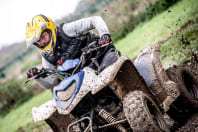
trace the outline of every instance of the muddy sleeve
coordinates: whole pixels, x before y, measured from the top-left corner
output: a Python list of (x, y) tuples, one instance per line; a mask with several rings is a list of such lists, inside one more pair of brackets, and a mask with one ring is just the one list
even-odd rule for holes
[(86, 33), (90, 30), (95, 29), (98, 31), (100, 37), (104, 34), (110, 34), (109, 30), (102, 17), (98, 16), (94, 16), (92, 17), (84, 18), (73, 22), (67, 23), (66, 22), (63, 26), (63, 30), (68, 36), (72, 37), (76, 37)]
[[(47, 89), (52, 88), (57, 84), (58, 80), (56, 76), (57, 75), (50, 75), (44, 78), (41, 77), (34, 80), (40, 85), (40, 86)], [(50, 63), (45, 59), (42, 57), (42, 64), (44, 68), (56, 69), (56, 66), (55, 66)]]

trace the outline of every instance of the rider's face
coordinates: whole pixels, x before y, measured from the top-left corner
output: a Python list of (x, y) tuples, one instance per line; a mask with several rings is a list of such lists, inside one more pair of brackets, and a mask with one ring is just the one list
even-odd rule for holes
[(33, 44), (39, 48), (44, 48), (46, 46), (50, 39), (50, 33), (49, 33), (46, 31), (44, 31), (41, 35), (39, 40), (35, 43)]

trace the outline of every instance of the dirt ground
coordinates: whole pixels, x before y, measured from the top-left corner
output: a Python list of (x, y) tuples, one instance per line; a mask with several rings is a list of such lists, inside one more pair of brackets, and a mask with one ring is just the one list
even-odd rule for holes
[(194, 115), (188, 119), (186, 123), (183, 125), (181, 125), (183, 126), (179, 128), (174, 132), (198, 132), (198, 114), (196, 114)]

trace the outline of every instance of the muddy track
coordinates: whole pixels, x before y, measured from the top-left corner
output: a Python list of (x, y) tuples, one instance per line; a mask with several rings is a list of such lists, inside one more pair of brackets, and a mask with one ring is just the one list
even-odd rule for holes
[(161, 46), (162, 45), (172, 37), (172, 36), (177, 35), (184, 32), (185, 31), (190, 28), (190, 27), (198, 22), (198, 16), (194, 21), (190, 21), (179, 29), (177, 31), (173, 32), (162, 40), (156, 43)]
[[(198, 111), (196, 114), (192, 115), (182, 124), (179, 125), (177, 124), (171, 127), (172, 128), (172, 132), (198, 132)], [(161, 46), (167, 41), (174, 35), (177, 35), (184, 32), (190, 28), (190, 27), (198, 22), (198, 18), (196, 18), (195, 21), (190, 21), (185, 25), (175, 32), (168, 36), (163, 40), (157, 43), (160, 47)], [(191, 61), (189, 62), (184, 62), (184, 64), (182, 66), (189, 69), (193, 74), (195, 78), (198, 78), (198, 69), (197, 71), (198, 66), (198, 62), (196, 61)]]
[(197, 132), (198, 130), (198, 114), (196, 114), (194, 115), (187, 120), (187, 121), (182, 127), (178, 128), (175, 132)]

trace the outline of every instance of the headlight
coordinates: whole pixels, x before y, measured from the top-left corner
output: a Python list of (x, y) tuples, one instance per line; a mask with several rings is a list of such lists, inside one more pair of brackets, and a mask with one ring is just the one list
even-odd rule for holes
[(58, 91), (57, 93), (57, 97), (58, 97), (60, 101), (66, 101), (71, 98), (75, 91), (76, 87), (76, 83), (74, 82), (70, 85), (69, 86), (65, 91)]

